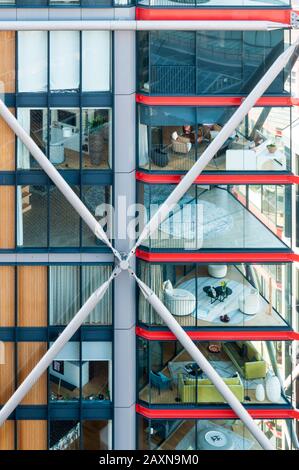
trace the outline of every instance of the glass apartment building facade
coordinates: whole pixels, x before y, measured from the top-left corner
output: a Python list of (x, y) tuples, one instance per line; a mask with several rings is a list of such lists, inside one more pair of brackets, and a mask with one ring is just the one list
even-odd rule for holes
[[(297, 33), (291, 29), (292, 6), (290, 0), (255, 1), (177, 0), (0, 0), (0, 95), (19, 123), (101, 224), (119, 252), (128, 253), (134, 243), (126, 228), (135, 214), (130, 207), (137, 203), (140, 225), (151, 218), (194, 163), (198, 161), (269, 67), (293, 43)], [(296, 222), (298, 203), (298, 166), (299, 72), (297, 56), (289, 62), (211, 160), (158, 229), (138, 247), (134, 261), (138, 277), (153, 290), (253, 418), (276, 450), (296, 449), (298, 411), (297, 380), (287, 382), (298, 362), (298, 240)], [(0, 429), (0, 450), (108, 450), (117, 449), (166, 450), (261, 450), (260, 446), (209, 379), (166, 326), (129, 277), (121, 273), (86, 320)], [(94, 235), (4, 120), (0, 117), (0, 336), (1, 346), (0, 381), (0, 406), (4, 405), (93, 292), (111, 276), (115, 260), (109, 249)], [(285, 26), (267, 30), (176, 30), (114, 30), (85, 28), (89, 20), (151, 21), (183, 20), (275, 22)], [(61, 29), (7, 28), (1, 28), (1, 22), (51, 21), (62, 21)], [(62, 27), (69, 21), (82, 22), (82, 28)]]

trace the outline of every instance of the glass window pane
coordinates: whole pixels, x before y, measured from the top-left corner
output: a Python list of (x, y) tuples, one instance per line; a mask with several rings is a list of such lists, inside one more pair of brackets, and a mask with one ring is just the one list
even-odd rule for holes
[[(253, 327), (263, 328), (276, 327), (284, 328), (291, 323), (291, 263), (282, 263), (278, 265), (251, 264), (228, 265), (224, 264), (194, 265), (196, 264), (178, 265), (168, 264), (152, 265), (139, 261), (139, 275), (142, 281), (149, 285), (166, 305), (182, 326), (187, 327), (226, 327), (239, 326), (248, 328)], [(139, 322), (154, 325), (164, 325), (160, 318), (144, 299), (142, 295), (139, 295)], [(222, 282), (229, 290), (229, 294), (223, 299), (216, 296), (213, 303), (209, 288), (214, 287), (220, 293)], [(175, 289), (183, 290), (184, 298), (176, 299), (168, 293), (170, 284)], [(252, 310), (250, 313), (245, 305), (252, 300)]]
[(50, 437), (50, 441), (49, 450), (80, 450), (80, 424), (78, 421), (64, 420), (50, 420), (50, 432), (49, 430)]
[(61, 325), (68, 324), (69, 322), (79, 310), (80, 306), (80, 270), (79, 266), (49, 266), (49, 281), (50, 285), (49, 290), (49, 305), (50, 325)]
[(91, 168), (102, 169), (112, 168), (112, 113), (111, 109), (98, 109), (86, 108), (82, 110), (82, 148), (83, 152), (82, 157), (82, 168), (87, 169)]
[[(92, 186), (82, 186), (82, 199), (84, 203), (91, 212), (100, 223), (107, 234), (108, 238), (111, 238), (112, 230), (112, 218), (111, 195), (111, 186), (94, 185)], [(92, 232), (88, 226), (83, 221), (82, 226), (82, 246), (95, 246), (97, 245), (102, 246), (103, 244)]]
[(20, 31), (18, 34), (18, 92), (47, 92), (47, 85), (48, 55), (47, 46), (47, 31)]
[[(50, 246), (55, 247), (78, 247), (80, 242), (80, 218), (77, 213), (65, 198), (63, 194), (54, 186), (50, 186)], [(73, 186), (72, 189), (78, 194), (78, 188)]]
[(82, 342), (82, 365), (81, 369), (82, 379), (82, 399), (92, 401), (108, 401), (112, 400), (112, 346), (110, 342)]
[[(18, 108), (17, 115), (19, 122), (23, 128), (30, 136), (45, 155), (47, 155), (47, 145), (48, 123), (48, 116), (47, 109), (43, 108), (40, 109), (36, 108)], [(40, 169), (40, 166), (32, 156), (26, 146), (18, 138), (17, 149), (17, 160), (19, 169)]]
[(80, 73), (80, 33), (77, 31), (52, 31), (50, 34), (50, 90), (57, 92), (74, 92), (79, 90), (79, 86), (80, 81), (79, 77)]
[[(282, 377), (282, 384), (287, 374), (283, 371), (284, 366), (288, 371), (291, 364), (291, 360), (288, 345), (282, 346), (274, 342), (244, 341), (230, 341), (222, 342), (196, 341), (195, 345), (221, 377), (241, 403), (249, 405), (262, 406), (266, 404), (272, 404), (290, 406), (291, 400), (291, 394), (287, 395), (278, 378), (279, 373)], [(225, 399), (209, 379), (205, 372), (198, 367), (186, 350), (178, 351), (171, 346), (169, 341), (148, 341), (148, 360), (150, 365), (149, 374), (147, 380), (148, 384), (139, 391), (139, 399), (156, 405), (177, 404), (191, 407), (195, 405), (225, 403)], [(262, 395), (256, 396), (256, 389), (259, 384), (263, 387)], [(167, 354), (167, 361), (163, 360)]]
[[(108, 279), (111, 273), (111, 266), (82, 266), (81, 270), (82, 274), (82, 303), (86, 302), (90, 295)], [(109, 288), (102, 299), (90, 314), (85, 321), (86, 324), (105, 325), (112, 325), (112, 288)]]
[(110, 32), (106, 31), (82, 31), (82, 92), (105, 91), (110, 91)]
[(78, 400), (80, 397), (80, 370), (81, 368), (79, 343), (70, 341), (63, 348), (49, 367), (49, 385), (50, 401), (69, 401)]
[(48, 187), (43, 185), (25, 185), (17, 187), (17, 245), (20, 247), (47, 247), (48, 210), (47, 212), (48, 202)]
[(57, 167), (61, 169), (78, 169), (80, 165), (80, 113), (78, 109), (56, 109), (52, 108), (50, 111), (50, 122), (49, 155), (50, 161)]

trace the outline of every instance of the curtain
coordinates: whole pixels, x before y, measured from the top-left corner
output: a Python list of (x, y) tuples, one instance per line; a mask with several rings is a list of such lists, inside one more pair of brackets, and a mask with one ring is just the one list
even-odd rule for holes
[[(84, 303), (92, 293), (106, 281), (109, 277), (111, 273), (111, 266), (82, 266), (82, 302)], [(85, 323), (108, 325), (112, 324), (112, 290), (113, 289), (109, 288), (102, 300), (98, 304), (88, 317)]]
[(21, 92), (43, 92), (47, 91), (47, 32), (43, 31), (20, 31), (18, 34), (18, 90)]
[(80, 36), (78, 31), (52, 31), (50, 34), (50, 90), (75, 90), (79, 89), (80, 54)]
[(109, 91), (110, 87), (110, 32), (106, 31), (84, 31), (82, 34), (82, 91)]
[[(163, 302), (163, 290), (162, 292), (163, 277), (162, 266), (158, 265), (150, 265), (146, 263), (140, 262), (140, 279), (151, 288)], [(154, 324), (158, 325), (163, 323), (159, 316), (146, 300), (143, 295), (139, 291), (139, 320), (144, 323)]]
[[(17, 141), (17, 148), (18, 168), (23, 169), (30, 169), (30, 155), (29, 150), (25, 146), (19, 138)], [(26, 132), (30, 135), (30, 108), (18, 108), (17, 116), (19, 123)]]
[(49, 302), (50, 308), (50, 325), (64, 325), (69, 323), (69, 322), (79, 310), (80, 306), (80, 266), (50, 266), (49, 272), (50, 272)]

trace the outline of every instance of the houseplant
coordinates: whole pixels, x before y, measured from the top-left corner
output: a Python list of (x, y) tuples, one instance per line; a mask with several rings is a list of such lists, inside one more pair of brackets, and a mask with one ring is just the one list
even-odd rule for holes
[(90, 160), (93, 165), (99, 165), (101, 161), (104, 157), (105, 147), (107, 140), (107, 136), (106, 136), (108, 129), (106, 125), (107, 124), (105, 118), (101, 114), (97, 114), (88, 124), (89, 132), (89, 152)]

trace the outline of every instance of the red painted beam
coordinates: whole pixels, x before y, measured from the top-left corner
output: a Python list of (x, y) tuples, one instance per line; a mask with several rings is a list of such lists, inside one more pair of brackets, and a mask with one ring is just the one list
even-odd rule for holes
[[(245, 98), (241, 96), (237, 97), (215, 96), (189, 96), (185, 97), (179, 96), (152, 96), (140, 94), (136, 94), (136, 102), (139, 103), (150, 106), (223, 106), (239, 106)], [(278, 96), (274, 97), (268, 96), (264, 96), (257, 101), (256, 106), (279, 106), (283, 107), (294, 106), (299, 106), (299, 98), (288, 96)]]
[[(218, 174), (216, 171), (215, 174), (202, 174), (195, 180), (194, 184), (253, 184), (276, 184), (280, 185), (285, 184), (299, 184), (299, 176), (292, 174), (281, 174), (274, 172), (267, 174), (262, 174), (256, 173), (250, 174), (246, 173), (240, 174)], [(153, 184), (175, 184), (179, 183), (183, 175), (184, 174), (157, 174), (138, 171), (136, 173), (136, 180), (146, 183)]]
[(245, 262), (262, 263), (299, 262), (299, 255), (292, 252), (261, 252), (263, 253), (255, 252), (216, 252), (208, 253), (200, 251), (198, 252), (176, 252), (172, 253), (156, 252), (148, 252), (141, 249), (136, 249), (136, 257), (148, 262), (154, 262), (191, 263), (238, 263)]
[(256, 9), (239, 8), (233, 7), (229, 9), (213, 8), (173, 8), (150, 8), (136, 7), (136, 19), (139, 20), (183, 20), (216, 21), (270, 21), (284, 23), (289, 26), (291, 22), (291, 9), (276, 9), (272, 8)]
[[(180, 409), (177, 407), (174, 409), (158, 409), (148, 408), (138, 404), (136, 404), (136, 412), (141, 415), (147, 418), (152, 419), (215, 419), (219, 418), (226, 419), (234, 419), (239, 418), (232, 409)], [(248, 409), (249, 414), (255, 419), (294, 419), (299, 420), (299, 410), (295, 409), (275, 409), (277, 408), (265, 409), (261, 408), (259, 409)]]
[[(250, 331), (250, 329), (235, 331), (225, 331), (225, 327), (222, 331), (200, 331), (200, 327), (197, 331), (187, 331), (188, 336), (193, 340), (204, 341), (219, 341), (236, 340), (245, 341), (249, 340), (262, 341), (299, 341), (299, 333), (292, 331)], [(152, 341), (172, 341), (177, 339), (173, 333), (169, 331), (163, 331), (149, 330), (136, 326), (136, 336)]]

